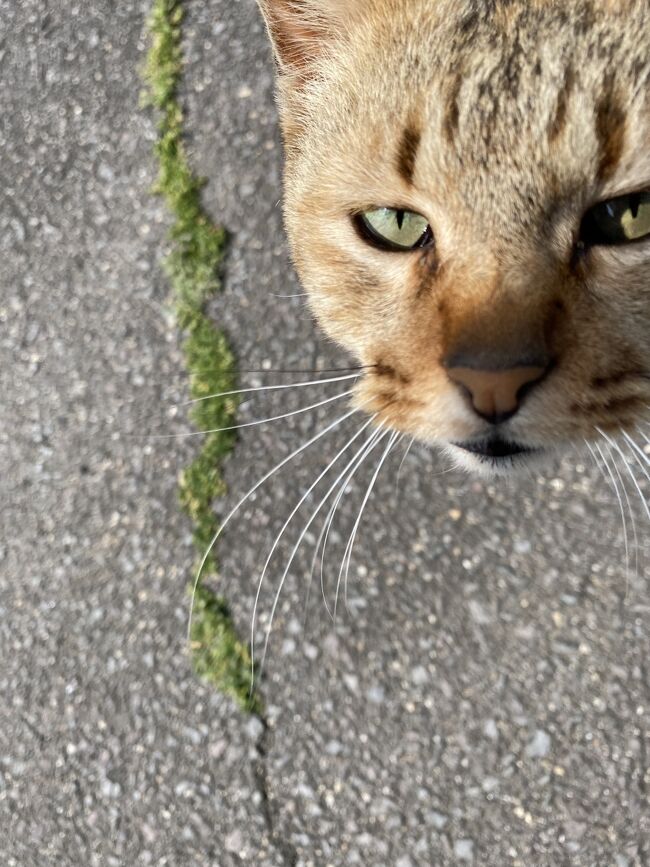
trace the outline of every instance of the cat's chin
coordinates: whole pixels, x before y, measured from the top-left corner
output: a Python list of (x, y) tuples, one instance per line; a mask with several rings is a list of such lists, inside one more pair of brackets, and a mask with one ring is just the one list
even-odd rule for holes
[(444, 450), (457, 466), (472, 473), (490, 477), (511, 475), (522, 470), (529, 470), (534, 466), (544, 461), (547, 456), (546, 450), (496, 438), (487, 438), (479, 440), (446, 444)]

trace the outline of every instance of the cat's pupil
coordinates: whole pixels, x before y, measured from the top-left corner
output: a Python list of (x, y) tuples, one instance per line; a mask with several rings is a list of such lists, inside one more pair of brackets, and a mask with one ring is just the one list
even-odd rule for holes
[(403, 227), (405, 212), (404, 210), (396, 210), (396, 219), (399, 230), (401, 231)]

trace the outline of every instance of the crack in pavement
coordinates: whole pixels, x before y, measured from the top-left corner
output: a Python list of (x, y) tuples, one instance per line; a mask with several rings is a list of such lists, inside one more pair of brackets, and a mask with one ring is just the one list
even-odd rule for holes
[(268, 758), (270, 750), (270, 742), (272, 738), (272, 731), (266, 717), (262, 715), (256, 715), (252, 718), (259, 720), (262, 730), (255, 743), (255, 750), (257, 757), (253, 764), (253, 773), (258, 792), (261, 798), (261, 811), (269, 834), (270, 840), (280, 854), (284, 867), (296, 867), (298, 860), (298, 854), (296, 848), (280, 834), (277, 828), (277, 812), (274, 808), (270, 792), (270, 777), (268, 767)]

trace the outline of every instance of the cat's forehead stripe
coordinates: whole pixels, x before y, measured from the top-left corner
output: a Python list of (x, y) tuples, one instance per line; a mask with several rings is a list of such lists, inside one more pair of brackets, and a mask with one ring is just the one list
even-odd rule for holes
[(446, 108), (443, 125), (443, 129), (446, 139), (452, 145), (457, 134), (460, 115), (459, 99), (464, 77), (464, 72), (460, 68), (456, 73), (452, 84), (448, 89), (446, 103)]
[(566, 70), (564, 77), (564, 83), (558, 94), (555, 112), (548, 129), (548, 135), (549, 143), (552, 144), (558, 140), (566, 128), (569, 102), (575, 83), (575, 73), (570, 65)]
[(613, 85), (610, 83), (605, 89), (605, 93), (597, 107), (596, 116), (596, 129), (600, 150), (600, 161), (598, 173), (601, 180), (608, 180), (614, 173), (621, 159), (624, 150), (626, 130), (626, 113)]
[(418, 151), (420, 144), (422, 133), (420, 126), (416, 118), (410, 117), (403, 131), (398, 149), (397, 160), (397, 168), (400, 175), (409, 185), (412, 184), (414, 174)]

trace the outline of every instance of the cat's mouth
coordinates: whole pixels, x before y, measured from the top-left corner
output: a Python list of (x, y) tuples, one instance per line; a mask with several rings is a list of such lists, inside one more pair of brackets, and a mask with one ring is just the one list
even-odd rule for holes
[(454, 446), (477, 457), (496, 464), (517, 458), (523, 458), (539, 454), (539, 449), (523, 445), (515, 441), (507, 440), (499, 436), (491, 436), (476, 440), (452, 443)]

